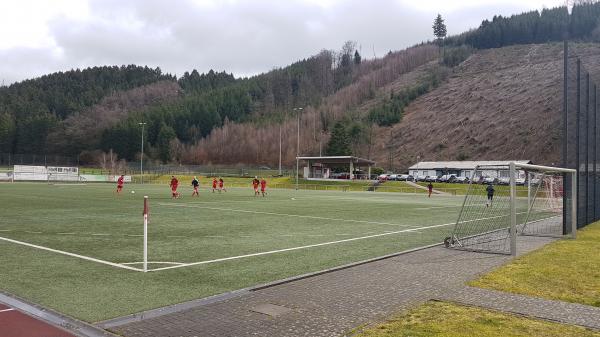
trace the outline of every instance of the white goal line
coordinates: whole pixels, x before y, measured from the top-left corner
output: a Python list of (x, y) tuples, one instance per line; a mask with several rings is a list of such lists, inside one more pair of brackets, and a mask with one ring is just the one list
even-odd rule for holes
[(3, 237), (0, 237), (0, 240), (30, 247), (48, 251), (77, 258), (111, 266), (135, 271), (142, 272), (143, 270), (138, 268), (132, 267), (125, 265), (111, 262), (99, 259), (77, 254), (55, 249), (50, 248), (25, 242), (7, 238)]
[(420, 230), (455, 225), (455, 222), (450, 223), (413, 228), (377, 234), (347, 239), (314, 244), (303, 246), (287, 248), (282, 249), (236, 256), (216, 259), (197, 262), (187, 263), (171, 266), (152, 269), (149, 269), (148, 272), (160, 271), (164, 270), (180, 268), (226, 261), (258, 256), (268, 255), (278, 253), (298, 250), (310, 248), (330, 245), (366, 239), (391, 235), (409, 232), (419, 232)]
[(360, 223), (373, 224), (394, 226), (411, 227), (418, 227), (413, 225), (399, 224), (392, 223), (362, 220), (335, 218), (305, 215), (291, 214), (260, 211), (245, 210), (229, 208), (215, 207), (201, 206), (185, 204), (157, 203), (162, 206), (179, 207), (195, 208), (212, 210), (225, 211), (267, 215), (278, 216), (301, 218), (335, 221)]

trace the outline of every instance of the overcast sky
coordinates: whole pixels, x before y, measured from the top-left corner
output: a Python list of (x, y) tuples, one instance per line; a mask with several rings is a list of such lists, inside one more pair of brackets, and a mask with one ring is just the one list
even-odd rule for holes
[(204, 73), (210, 69), (229, 71), (237, 76), (247, 76), (267, 71), (313, 55), (324, 49), (339, 50), (346, 40), (356, 41), (364, 58), (380, 57), (390, 50), (398, 50), (432, 38), (432, 22), (438, 12), (445, 18), (449, 35), (478, 27), (481, 21), (496, 14), (508, 15), (563, 4), (564, 0), (302, 0), (38, 0), (1, 0), (0, 5), (0, 84), (7, 84), (52, 72), (98, 65), (112, 65), (133, 64), (160, 67), (163, 71), (180, 76), (186, 71), (194, 69)]

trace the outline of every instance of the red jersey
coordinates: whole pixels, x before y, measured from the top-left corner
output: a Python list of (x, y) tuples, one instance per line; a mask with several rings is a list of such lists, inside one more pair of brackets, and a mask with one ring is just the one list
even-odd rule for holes
[(117, 182), (118, 186), (123, 186), (124, 182), (124, 177), (122, 176), (118, 178)]
[(170, 184), (171, 187), (173, 188), (177, 188), (178, 184), (178, 180), (176, 178), (172, 178)]
[(217, 180), (215, 179), (214, 178), (212, 184), (213, 188), (216, 188), (217, 186)]
[(221, 187), (221, 189), (224, 185), (224, 184), (223, 180), (220, 180), (219, 183), (219, 187)]
[(260, 184), (262, 189), (263, 189), (265, 188), (267, 183), (266, 180), (261, 180)]
[(257, 188), (259, 184), (259, 180), (258, 179), (254, 179), (252, 182), (254, 188)]

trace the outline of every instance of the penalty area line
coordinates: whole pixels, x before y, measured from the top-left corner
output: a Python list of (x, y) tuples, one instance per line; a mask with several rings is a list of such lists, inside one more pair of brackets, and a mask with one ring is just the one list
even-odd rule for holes
[(334, 241), (326, 242), (304, 246), (294, 247), (270, 251), (243, 255), (196, 262), (190, 263), (186, 263), (179, 265), (157, 268), (148, 270), (148, 272), (152, 272), (179, 268), (213, 263), (233, 260), (251, 257), (267, 255), (273, 254), (317, 247), (349, 242), (384, 236), (402, 233), (415, 232), (425, 229), (435, 228), (453, 225), (457, 224), (453, 222), (451, 223), (413, 228), (396, 231), (377, 234)]
[(3, 237), (0, 237), (0, 240), (29, 247), (35, 248), (51, 252), (69, 256), (85, 260), (107, 265), (119, 268), (121, 268), (140, 272), (144, 271), (140, 269), (128, 266), (121, 264), (98, 259), (82, 255), (77, 254), (55, 249), (42, 246), (36, 245), (29, 243), (11, 239)]
[(228, 208), (199, 206), (187, 204), (178, 204), (158, 203), (162, 206), (181, 207), (204, 209), (235, 212), (257, 214), (262, 214), (266, 215), (279, 216), (323, 220), (346, 222), (360, 223), (373, 224), (394, 226), (411, 227), (416, 227), (412, 225), (399, 224), (373, 221), (348, 219), (333, 218), (305, 215), (291, 214), (270, 212), (260, 211), (244, 210)]

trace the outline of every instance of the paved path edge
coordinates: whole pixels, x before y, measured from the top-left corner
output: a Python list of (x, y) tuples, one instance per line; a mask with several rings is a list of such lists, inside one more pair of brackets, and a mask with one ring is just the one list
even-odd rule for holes
[(86, 337), (117, 337), (117, 335), (102, 329), (91, 324), (63, 314), (38, 304), (33, 303), (2, 290), (0, 290), (0, 302), (17, 309), (33, 317), (42, 321), (59, 327), (77, 336)]
[(299, 275), (267, 283), (232, 291), (203, 298), (191, 300), (177, 304), (167, 306), (148, 310), (98, 322), (94, 325), (103, 329), (109, 329), (127, 324), (186, 310), (226, 300), (244, 295), (250, 292), (256, 291), (288, 283), (321, 275), (345, 269), (410, 253), (438, 246), (443, 246), (442, 242), (415, 248), (356, 262), (319, 271)]

